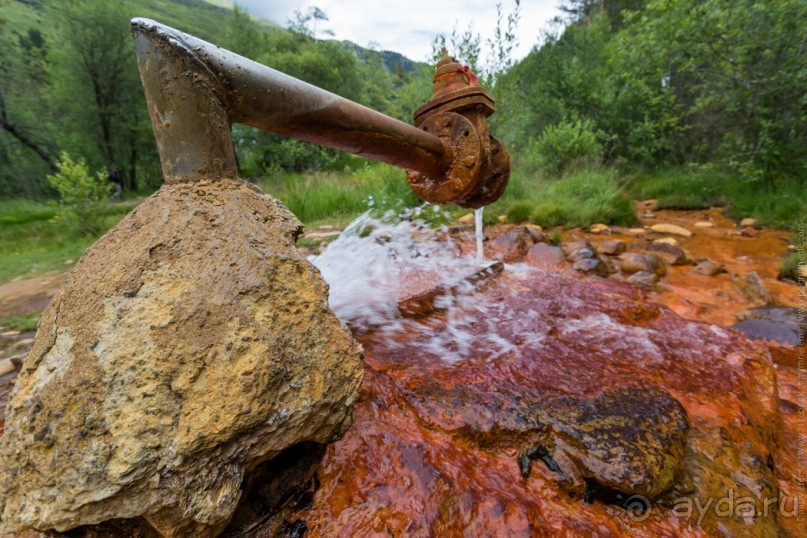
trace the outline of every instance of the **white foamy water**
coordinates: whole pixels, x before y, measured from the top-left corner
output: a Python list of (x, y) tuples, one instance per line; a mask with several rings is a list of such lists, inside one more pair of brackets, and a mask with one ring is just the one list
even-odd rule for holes
[[(500, 327), (519, 323), (518, 314), (476, 292), (472, 284), (460, 285), (456, 294), (447, 294), (437, 300), (437, 306), (444, 311), (438, 318), (419, 321), (403, 318), (397, 307), (401, 299), (441, 286), (454, 286), (464, 278), (482, 269), (474, 254), (462, 255), (459, 246), (445, 229), (434, 230), (416, 217), (402, 218), (391, 213), (375, 219), (369, 211), (351, 223), (339, 237), (321, 255), (310, 258), (330, 286), (329, 304), (333, 311), (353, 328), (360, 330), (372, 329), (377, 333), (389, 335), (391, 343), (397, 333), (406, 332), (409, 336), (407, 345), (452, 363), (471, 358), (485, 357), (491, 360), (515, 348), (515, 343), (501, 334)], [(539, 345), (542, 335), (534, 334), (534, 342)]]

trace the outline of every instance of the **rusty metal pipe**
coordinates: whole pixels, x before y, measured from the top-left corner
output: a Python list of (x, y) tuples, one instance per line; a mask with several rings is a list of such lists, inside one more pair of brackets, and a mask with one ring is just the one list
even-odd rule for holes
[(237, 169), (231, 134), (231, 123), (239, 123), (360, 155), (432, 176), (442, 176), (451, 164), (451, 150), (440, 137), (397, 120), (211, 44), (148, 19), (132, 19), (132, 28), (141, 76), (160, 154), (165, 179), (167, 183), (236, 177)]

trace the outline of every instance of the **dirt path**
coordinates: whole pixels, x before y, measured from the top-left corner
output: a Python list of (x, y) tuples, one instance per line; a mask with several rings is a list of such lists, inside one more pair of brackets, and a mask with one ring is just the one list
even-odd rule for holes
[(22, 315), (41, 310), (45, 307), (64, 281), (67, 271), (52, 273), (38, 278), (23, 280), (14, 280), (0, 285), (0, 318)]

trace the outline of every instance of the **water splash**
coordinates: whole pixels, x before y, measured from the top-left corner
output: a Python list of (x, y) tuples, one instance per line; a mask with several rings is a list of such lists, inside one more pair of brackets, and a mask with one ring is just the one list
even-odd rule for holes
[[(434, 229), (420, 219), (388, 213), (379, 219), (368, 212), (352, 222), (338, 238), (322, 254), (311, 259), (330, 286), (330, 308), (357, 333), (373, 332), (394, 347), (397, 336), (415, 334), (417, 338), (407, 338), (410, 350), (413, 344), (423, 356), (434, 356), (450, 363), (476, 358), (492, 360), (515, 349), (512, 331), (503, 332), (503, 327), (514, 327), (523, 322), (515, 313), (502, 307), (501, 298), (495, 299), (478, 291), (471, 282), (454, 287), (456, 293), (438, 298), (439, 315), (419, 320), (404, 318), (400, 313), (398, 303), (403, 299), (442, 285), (456, 285), (462, 278), (479, 270), (478, 258), (472, 253), (462, 254), (461, 241), (470, 242), (470, 236), (458, 237), (445, 228)], [(498, 278), (523, 278), (526, 266), (508, 266), (506, 275)], [(532, 336), (539, 342), (543, 335), (533, 332)], [(510, 285), (502, 293), (516, 293)]]
[(484, 206), (474, 210), (475, 224), (475, 229), (476, 251), (477, 249), (476, 258), (477, 264), (481, 265), (484, 261), (483, 240), (483, 216)]

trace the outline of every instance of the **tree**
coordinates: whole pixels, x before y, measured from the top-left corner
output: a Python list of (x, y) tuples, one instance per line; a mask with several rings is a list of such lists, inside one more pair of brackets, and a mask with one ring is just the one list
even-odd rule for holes
[(61, 124), (73, 126), (59, 138), (60, 145), (74, 154), (85, 155), (95, 167), (117, 165), (123, 172), (125, 187), (137, 189), (136, 171), (142, 148), (150, 135), (149, 124), (129, 32), (129, 16), (120, 3), (101, 0), (65, 0), (47, 7), (49, 33), (45, 36), (50, 51), (49, 72), (51, 83), (49, 96), (58, 107), (56, 113)]
[(36, 90), (48, 82), (43, 66), (45, 58), (45, 49), (41, 33), (34, 29), (13, 28), (4, 18), (0, 19), (0, 193), (40, 197), (48, 187), (43, 180), (45, 171), (55, 172), (54, 158), (55, 149), (50, 140), (47, 118), (48, 105)]

